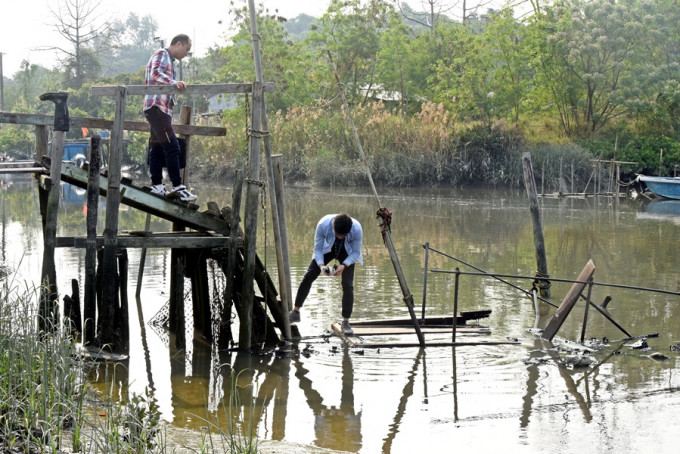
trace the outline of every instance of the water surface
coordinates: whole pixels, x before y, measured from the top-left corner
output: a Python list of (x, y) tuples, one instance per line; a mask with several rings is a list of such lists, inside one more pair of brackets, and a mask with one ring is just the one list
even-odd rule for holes
[[(669, 348), (679, 341), (680, 302), (676, 295), (595, 285), (591, 299), (598, 304), (610, 295), (609, 313), (632, 335), (660, 334), (647, 340), (652, 350), (644, 351), (614, 342), (594, 353), (592, 366), (571, 369), (560, 364), (577, 353), (541, 340), (532, 330), (537, 322), (532, 301), (526, 294), (491, 277), (460, 276), (459, 310), (492, 309), (490, 317), (479, 322), (493, 331), (490, 335), (472, 338), (458, 333), (458, 340), (519, 340), (519, 345), (413, 348), (345, 349), (338, 338), (326, 335), (330, 322), (340, 321), (340, 287), (338, 279), (319, 277), (304, 307), (300, 329), (303, 339), (287, 354), (251, 355), (213, 351), (206, 343), (197, 342), (178, 352), (167, 333), (148, 324), (168, 301), (169, 251), (157, 249), (147, 251), (140, 302), (144, 322), (140, 323), (135, 301), (140, 251), (130, 250), (131, 353), (125, 367), (104, 370), (94, 377), (103, 391), (116, 381), (123, 396), (153, 387), (164, 419), (177, 427), (200, 429), (210, 420), (224, 424), (230, 400), (238, 395), (235, 420), (256, 423), (260, 438), (334, 450), (367, 453), (414, 452), (428, 446), (435, 453), (461, 449), (482, 452), (674, 452), (680, 439), (674, 423), (680, 409), (678, 354)], [(463, 261), (483, 271), (531, 277), (536, 271), (533, 232), (526, 196), (521, 191), (475, 190), (383, 190), (379, 202), (393, 211), (392, 236), (419, 316), (423, 299), (425, 244), (460, 261), (430, 251), (428, 262), (431, 269), (473, 271)], [(678, 291), (680, 260), (675, 247), (680, 237), (680, 207), (675, 203), (646, 203), (593, 197), (586, 199), (541, 199), (540, 203), (550, 276), (574, 280), (589, 259), (596, 263), (595, 282)], [(407, 317), (403, 296), (375, 219), (378, 200), (367, 190), (286, 189), (286, 214), (294, 291), (310, 261), (315, 224), (324, 213), (347, 212), (364, 225), (364, 266), (356, 269), (354, 319)], [(6, 179), (2, 199), (2, 261), (17, 270), (16, 281), (37, 282), (40, 276), (42, 237), (35, 182), (30, 179)], [(453, 310), (454, 276), (427, 272), (426, 315), (451, 315)], [(56, 256), (60, 294), (70, 291), (70, 279), (84, 280), (84, 250), (59, 249)], [(57, 235), (85, 235), (84, 207), (78, 197), (64, 196)], [(275, 280), (277, 275), (270, 219), (259, 211), (259, 252)], [(626, 335), (591, 309), (585, 338), (618, 340)], [(576, 343), (581, 337), (585, 305), (579, 302), (560, 330), (559, 338)], [(197, 187), (201, 201), (214, 200), (221, 206), (231, 203), (231, 188), (203, 184)], [(121, 230), (142, 230), (147, 216), (124, 207), (120, 214)], [(556, 282), (551, 288), (553, 304), (558, 305), (572, 284)], [(152, 231), (170, 231), (170, 223), (153, 218)], [(531, 280), (506, 279), (528, 292)], [(661, 362), (648, 358), (653, 351), (669, 357)], [(232, 373), (236, 374), (236, 393), (232, 393)], [(389, 343), (393, 339), (365, 339)], [(418, 341), (413, 335), (399, 340)]]

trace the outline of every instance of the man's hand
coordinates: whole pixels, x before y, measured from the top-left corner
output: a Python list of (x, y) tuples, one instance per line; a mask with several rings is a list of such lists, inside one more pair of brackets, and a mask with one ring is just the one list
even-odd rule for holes
[(333, 276), (337, 276), (341, 275), (343, 271), (346, 267), (344, 264), (339, 264), (341, 265), (338, 265), (334, 273), (333, 272)]
[(187, 84), (183, 81), (178, 81), (175, 83), (175, 87), (181, 92), (185, 90), (187, 86)]

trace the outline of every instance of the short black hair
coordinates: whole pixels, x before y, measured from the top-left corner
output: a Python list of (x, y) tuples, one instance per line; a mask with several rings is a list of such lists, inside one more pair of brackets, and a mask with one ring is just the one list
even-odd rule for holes
[(349, 233), (352, 227), (352, 219), (346, 214), (340, 214), (335, 217), (333, 224), (333, 228), (335, 233), (341, 235), (345, 235)]
[(170, 44), (172, 46), (173, 46), (179, 42), (181, 42), (185, 45), (188, 45), (190, 41), (190, 37), (188, 35), (184, 34), (177, 34), (172, 40)]

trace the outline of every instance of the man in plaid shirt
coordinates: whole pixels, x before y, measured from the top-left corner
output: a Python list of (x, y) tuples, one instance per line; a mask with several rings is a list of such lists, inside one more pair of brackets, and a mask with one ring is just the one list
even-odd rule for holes
[[(193, 201), (198, 197), (191, 193), (182, 182), (180, 171), (180, 146), (172, 125), (172, 109), (174, 105), (174, 95), (159, 94), (145, 95), (144, 114), (150, 126), (150, 133), (149, 162), (152, 184), (151, 192), (158, 195), (165, 196), (169, 194), (183, 201)], [(151, 57), (146, 68), (146, 85), (173, 85), (181, 92), (187, 87), (185, 82), (176, 80), (176, 75), (173, 59), (181, 60), (188, 55), (191, 48), (191, 41), (188, 35), (180, 34), (173, 38), (169, 47), (157, 50)], [(167, 168), (172, 185), (172, 190), (168, 192), (162, 182), (163, 176), (162, 172), (163, 166)]]

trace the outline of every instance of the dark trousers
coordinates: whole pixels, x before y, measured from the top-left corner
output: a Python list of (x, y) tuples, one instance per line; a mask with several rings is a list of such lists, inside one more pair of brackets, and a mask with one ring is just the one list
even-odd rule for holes
[(167, 167), (169, 178), (174, 186), (179, 186), (181, 181), (179, 157), (180, 153), (180, 146), (172, 125), (172, 117), (162, 112), (159, 108), (154, 106), (144, 112), (146, 118), (150, 126), (149, 157), (149, 165), (151, 176), (152, 184), (157, 185), (162, 183), (162, 171), (163, 167)]
[[(341, 275), (341, 282), (343, 294), (342, 297), (342, 318), (350, 318), (353, 310), (354, 299), (353, 286), (355, 265), (353, 264), (344, 269)], [(310, 291), (312, 285), (321, 273), (321, 269), (313, 258), (300, 284), (296, 295), (295, 304), (297, 308), (302, 306)], [(324, 264), (328, 264), (331, 260), (336, 259), (335, 253), (330, 252), (324, 255)], [(337, 259), (340, 264), (347, 257), (347, 253), (343, 247)]]

